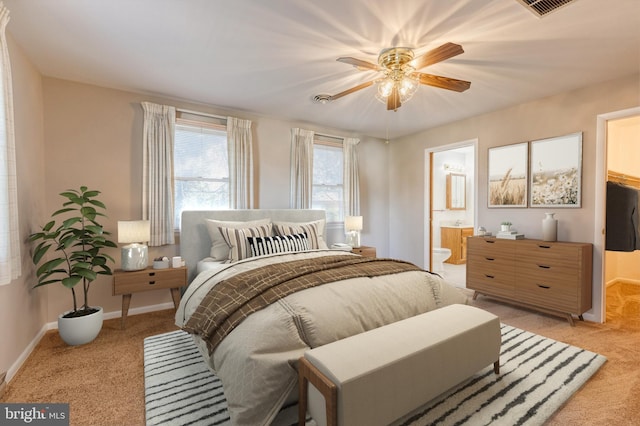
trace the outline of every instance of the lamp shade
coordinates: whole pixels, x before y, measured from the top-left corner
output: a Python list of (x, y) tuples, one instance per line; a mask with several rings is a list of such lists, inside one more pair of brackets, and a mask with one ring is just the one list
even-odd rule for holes
[(346, 216), (345, 219), (345, 230), (348, 231), (361, 231), (363, 228), (363, 217), (361, 216)]
[(150, 239), (150, 222), (147, 220), (139, 220), (135, 221), (118, 221), (118, 243), (137, 243), (148, 242)]

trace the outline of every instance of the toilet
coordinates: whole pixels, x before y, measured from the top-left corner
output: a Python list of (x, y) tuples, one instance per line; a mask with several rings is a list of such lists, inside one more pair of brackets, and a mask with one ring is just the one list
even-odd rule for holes
[(451, 249), (437, 247), (432, 249), (433, 268), (433, 272), (444, 272), (444, 267), (443, 263), (451, 256)]

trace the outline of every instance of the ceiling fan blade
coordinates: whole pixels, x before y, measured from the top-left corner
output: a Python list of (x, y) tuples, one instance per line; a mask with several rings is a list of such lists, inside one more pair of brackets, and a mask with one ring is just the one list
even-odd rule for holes
[(461, 92), (465, 91), (470, 88), (471, 83), (468, 81), (460, 80), (441, 76), (423, 73), (412, 73), (412, 76), (418, 78), (419, 82), (422, 84), (445, 89)]
[(463, 48), (457, 44), (448, 42), (442, 45), (412, 60), (410, 63), (414, 69), (418, 70), (430, 65), (440, 62), (458, 55), (464, 52)]
[(330, 101), (332, 101), (357, 91), (368, 87), (374, 84), (374, 81), (372, 80), (346, 90), (335, 95), (330, 96)]
[(394, 86), (391, 93), (387, 98), (387, 110), (392, 110), (396, 111), (401, 105), (400, 96), (397, 86)]
[(338, 57), (337, 61), (351, 65), (352, 65), (360, 70), (373, 70), (377, 71), (381, 69), (377, 65), (367, 61), (361, 60), (351, 57)]

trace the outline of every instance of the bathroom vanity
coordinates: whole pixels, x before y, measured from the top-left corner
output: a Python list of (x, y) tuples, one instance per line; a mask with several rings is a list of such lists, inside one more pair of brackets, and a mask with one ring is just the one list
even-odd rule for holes
[(451, 249), (451, 256), (444, 262), (452, 264), (465, 264), (467, 259), (467, 238), (473, 235), (473, 227), (453, 225), (449, 226), (441, 226), (441, 247)]

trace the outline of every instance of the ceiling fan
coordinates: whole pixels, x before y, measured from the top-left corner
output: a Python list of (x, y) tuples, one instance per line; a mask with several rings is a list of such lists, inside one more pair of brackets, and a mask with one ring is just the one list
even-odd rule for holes
[(423, 73), (417, 71), (427, 66), (440, 62), (465, 52), (460, 45), (453, 43), (446, 43), (441, 46), (430, 51), (414, 59), (413, 49), (402, 47), (383, 49), (379, 55), (377, 65), (370, 62), (350, 57), (339, 57), (337, 61), (352, 65), (362, 71), (372, 71), (382, 72), (384, 76), (361, 84), (334, 95), (324, 95), (325, 101), (332, 101), (378, 83), (378, 93), (376, 97), (387, 104), (387, 110), (396, 110), (414, 94), (420, 84), (461, 92), (469, 89), (471, 82), (430, 74)]

